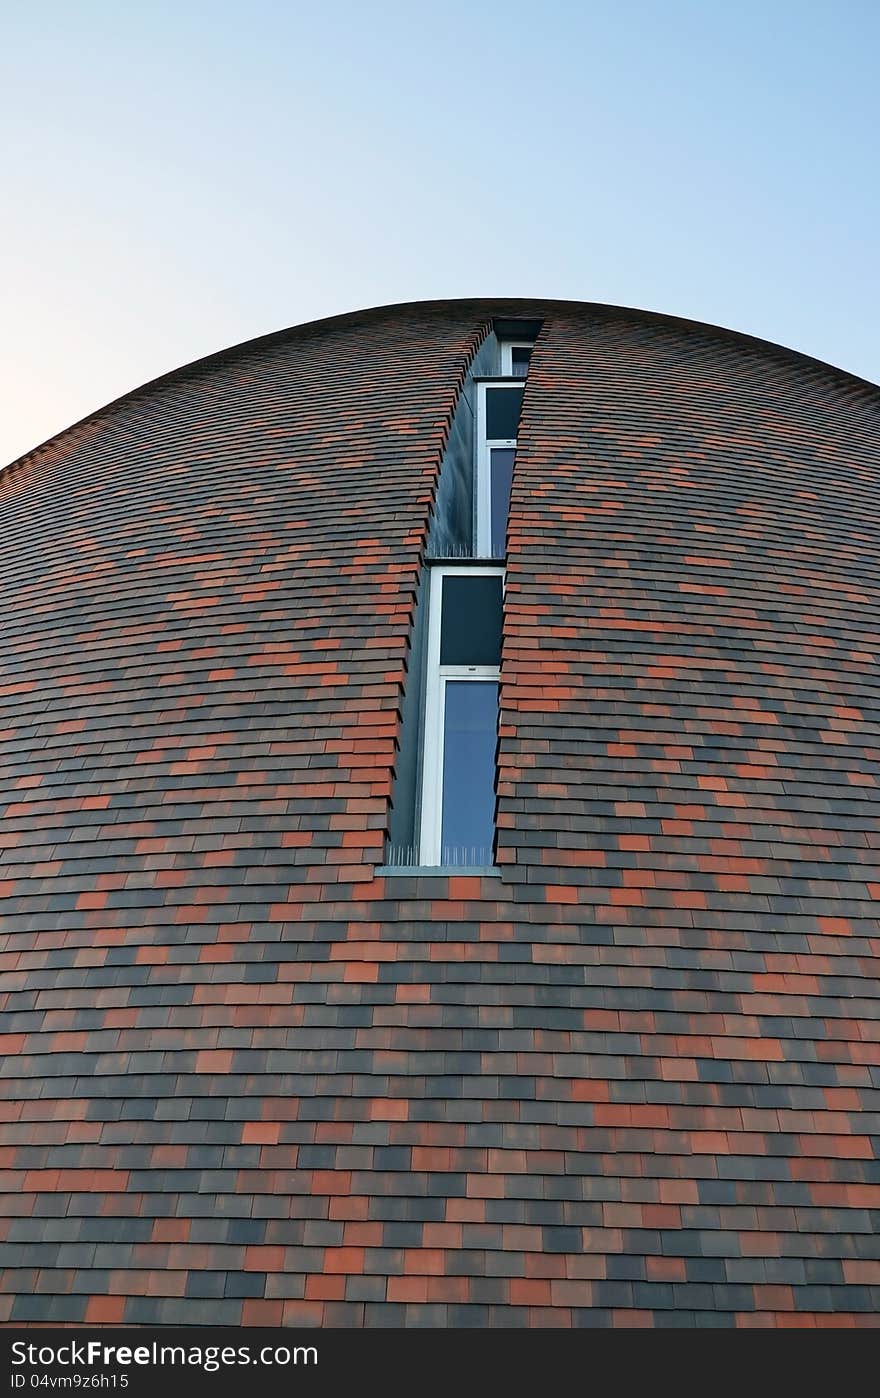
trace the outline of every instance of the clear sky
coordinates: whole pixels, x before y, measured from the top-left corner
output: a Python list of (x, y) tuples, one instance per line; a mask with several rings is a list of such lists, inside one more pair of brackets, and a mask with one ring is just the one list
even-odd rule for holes
[(713, 322), (788, 345), (880, 381), (878, 234), (880, 0), (425, 0), (333, 0), (143, 0), (0, 0), (2, 339), (0, 374), (0, 462), (8, 461), (117, 395), (200, 355), (303, 320), (387, 302), (469, 295), (538, 295), (631, 305)]

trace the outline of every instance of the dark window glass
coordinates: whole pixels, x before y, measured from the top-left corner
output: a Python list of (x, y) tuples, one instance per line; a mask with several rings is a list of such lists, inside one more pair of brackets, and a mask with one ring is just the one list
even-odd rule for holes
[(511, 448), (492, 448), (490, 452), (491, 540), (493, 557), (503, 557), (505, 551), (506, 535), (515, 451)]
[(491, 864), (494, 830), (494, 789), (496, 734), (498, 707), (498, 683), (485, 681), (447, 681), (445, 688), (441, 860), (445, 864)]
[(530, 347), (511, 347), (511, 371), (513, 376), (525, 378), (527, 375), (532, 351)]
[(517, 387), (505, 388), (491, 388), (486, 389), (486, 440), (511, 440), (516, 438), (523, 394), (523, 390)]
[(500, 665), (501, 642), (502, 582), (501, 576), (457, 576), (453, 574), (443, 578), (440, 659), (440, 665)]

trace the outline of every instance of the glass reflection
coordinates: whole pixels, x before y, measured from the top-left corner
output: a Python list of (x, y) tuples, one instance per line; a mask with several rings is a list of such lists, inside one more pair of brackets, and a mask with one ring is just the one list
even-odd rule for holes
[(495, 797), (494, 788), (498, 703), (498, 685), (496, 681), (447, 681), (445, 688), (441, 862), (445, 864), (489, 864), (492, 860)]
[(500, 558), (504, 556), (506, 544), (506, 537), (515, 453), (513, 448), (493, 448), (490, 452), (491, 545), (493, 558)]

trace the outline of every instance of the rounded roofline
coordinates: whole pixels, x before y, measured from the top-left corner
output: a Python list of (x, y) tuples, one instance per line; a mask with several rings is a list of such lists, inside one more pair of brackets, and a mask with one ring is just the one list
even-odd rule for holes
[(880, 395), (880, 385), (829, 362), (782, 344), (723, 326), (640, 307), (558, 298), (493, 296), (446, 298), (379, 304), (299, 323), (238, 342), (184, 363), (136, 386), (92, 410), (0, 468), (0, 478), (20, 467), (33, 463), (43, 452), (60, 445), (65, 437), (87, 426), (103, 415), (139, 395), (182, 379), (188, 374), (252, 350), (267, 347), (302, 332), (351, 324), (396, 312), (442, 310), (457, 306), (485, 307), (486, 317), (536, 319), (556, 308), (636, 317), (653, 324), (713, 334), (740, 344), (774, 352), (838, 376), (851, 384)]

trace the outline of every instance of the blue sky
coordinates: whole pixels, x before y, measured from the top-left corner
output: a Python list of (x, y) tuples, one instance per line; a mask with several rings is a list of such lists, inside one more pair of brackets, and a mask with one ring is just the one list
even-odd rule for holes
[(153, 0), (147, 5), (58, 0), (23, 6), (4, 0), (0, 49), (2, 321), (0, 380), (0, 462), (8, 461), (103, 403), (180, 363), (250, 337), (315, 317), (386, 302), (470, 295), (542, 295), (638, 306), (721, 324), (788, 345), (880, 381), (880, 275), (877, 257), (880, 4), (875, 0), (566, 0), (335, 4)]

